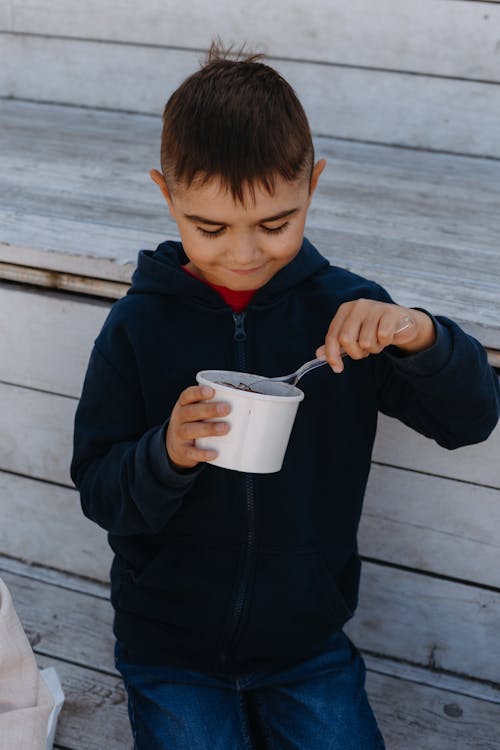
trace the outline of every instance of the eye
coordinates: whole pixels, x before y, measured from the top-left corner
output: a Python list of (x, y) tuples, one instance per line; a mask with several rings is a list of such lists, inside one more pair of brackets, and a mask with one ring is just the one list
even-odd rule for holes
[(275, 234), (273, 235), (279, 234), (284, 231), (289, 226), (289, 222), (288, 221), (278, 227), (274, 228), (267, 227), (263, 225), (261, 225), (262, 230), (267, 233), (270, 234)]
[(211, 239), (215, 238), (219, 236), (225, 231), (225, 227), (222, 227), (218, 229), (213, 231), (209, 231), (202, 228), (203, 227), (196, 226), (196, 230), (202, 234), (204, 236)]

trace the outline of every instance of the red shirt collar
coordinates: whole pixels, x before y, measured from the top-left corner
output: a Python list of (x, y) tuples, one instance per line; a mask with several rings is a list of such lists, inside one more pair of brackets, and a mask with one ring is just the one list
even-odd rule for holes
[(183, 270), (189, 275), (203, 282), (220, 294), (220, 295), (233, 311), (238, 313), (243, 311), (247, 307), (256, 290), (246, 290), (238, 291), (229, 289), (223, 286), (213, 284), (203, 279), (201, 279), (190, 271), (186, 266), (182, 266)]

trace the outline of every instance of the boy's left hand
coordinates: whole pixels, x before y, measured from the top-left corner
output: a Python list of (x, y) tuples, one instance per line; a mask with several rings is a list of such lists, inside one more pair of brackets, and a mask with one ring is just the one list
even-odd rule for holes
[[(426, 314), (418, 310), (406, 308), (398, 305), (367, 299), (358, 299), (341, 305), (331, 322), (325, 340), (325, 344), (317, 349), (316, 356), (325, 358), (336, 373), (343, 372), (342, 352), (354, 359), (361, 359), (380, 352), (389, 345), (394, 345), (406, 352), (413, 353), (429, 348), (436, 341), (436, 332), (431, 318)], [(406, 327), (397, 334), (398, 329), (403, 327), (407, 323)]]

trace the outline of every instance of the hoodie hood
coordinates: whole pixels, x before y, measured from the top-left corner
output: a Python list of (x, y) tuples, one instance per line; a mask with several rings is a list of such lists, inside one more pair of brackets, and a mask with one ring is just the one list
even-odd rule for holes
[[(184, 251), (182, 242), (168, 241), (159, 245), (155, 251), (143, 250), (139, 252), (137, 265), (128, 294), (150, 294), (186, 296), (210, 307), (225, 308), (226, 304), (217, 292), (202, 281), (184, 272), (182, 268), (189, 260)], [(271, 305), (298, 284), (319, 271), (329, 266), (329, 261), (321, 255), (309, 241), (304, 238), (300, 251), (291, 262), (275, 274), (268, 283), (256, 291), (248, 307), (255, 309)]]

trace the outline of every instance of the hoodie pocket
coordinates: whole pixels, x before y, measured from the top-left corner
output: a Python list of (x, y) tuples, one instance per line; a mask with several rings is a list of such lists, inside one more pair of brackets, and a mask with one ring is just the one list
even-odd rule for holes
[(175, 627), (191, 631), (202, 631), (205, 637), (215, 637), (221, 627), (234, 587), (241, 555), (241, 545), (230, 545), (193, 537), (177, 537), (166, 540), (164, 547), (142, 571), (126, 570), (118, 607), (122, 612), (137, 615)]
[(307, 547), (293, 554), (267, 551), (261, 553), (257, 562), (252, 600), (249, 608), (247, 621), (243, 628), (238, 646), (246, 656), (259, 655), (263, 657), (290, 656), (300, 648), (304, 648), (327, 637), (332, 631), (340, 627), (351, 617), (352, 613), (322, 558), (314, 548)]

